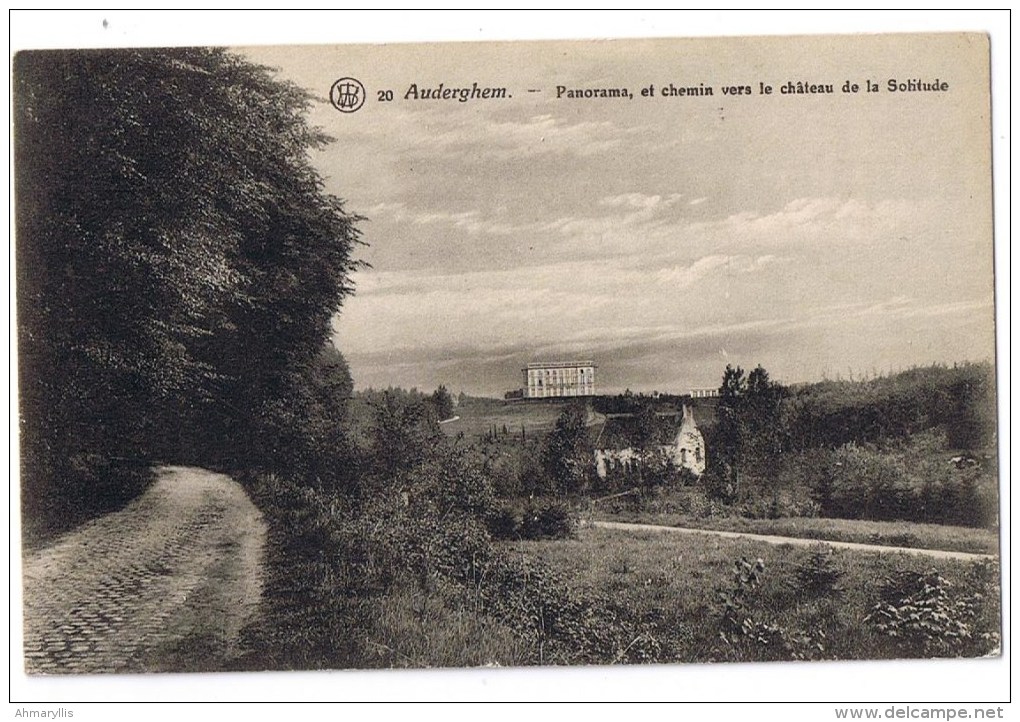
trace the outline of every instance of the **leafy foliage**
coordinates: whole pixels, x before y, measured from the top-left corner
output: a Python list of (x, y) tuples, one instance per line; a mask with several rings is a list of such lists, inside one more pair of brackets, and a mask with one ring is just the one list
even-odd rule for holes
[(994, 495), (985, 488), (994, 478), (977, 466), (958, 468), (947, 459), (943, 449), (944, 443), (936, 436), (918, 434), (913, 437), (911, 445), (884, 449), (849, 444), (830, 453), (816, 473), (811, 491), (823, 515), (833, 517), (884, 520), (901, 520), (985, 527), (994, 521)]
[(969, 593), (957, 594), (952, 592), (953, 584), (933, 569), (922, 573), (903, 569), (887, 579), (881, 591), (880, 599), (872, 608), (864, 620), (882, 634), (893, 639), (903, 655), (916, 657), (955, 656), (973, 655), (987, 653), (989, 647), (998, 643), (998, 633), (985, 631), (975, 634), (980, 625), (975, 624), (984, 610), (989, 584), (997, 583), (997, 575), (983, 569), (976, 575), (982, 587)]
[(542, 456), (542, 463), (550, 482), (554, 485), (552, 491), (559, 494), (580, 494), (586, 492), (594, 472), (595, 462), (593, 444), (588, 432), (586, 408), (583, 404), (573, 404), (564, 409), (557, 421), (554, 431), (548, 437)]
[(785, 447), (785, 428), (782, 422), (781, 405), (788, 392), (784, 387), (772, 381), (764, 367), (758, 366), (745, 378), (743, 368), (727, 365), (721, 382), (718, 410), (718, 421), (712, 443), (719, 460), (723, 477), (707, 480), (716, 497), (725, 500), (733, 500), (739, 495), (741, 474), (750, 472), (767, 479), (775, 478), (769, 471)]
[(764, 579), (765, 569), (764, 561), (759, 558), (752, 562), (745, 558), (740, 558), (734, 562), (733, 585), (730, 589), (717, 591), (720, 604), (720, 626), (719, 637), (726, 647), (725, 652), (738, 652), (740, 659), (765, 661), (819, 659), (825, 657), (824, 633), (819, 628), (812, 631), (790, 630), (777, 622), (759, 618), (753, 613), (754, 598)]
[(424, 398), (420, 395), (408, 394), (395, 390), (386, 390), (370, 401), (374, 417), (368, 440), (368, 453), (369, 473), (383, 485), (399, 485), (411, 471), (428, 460), (432, 451), (445, 441)]
[(496, 507), (486, 520), (490, 533), (494, 539), (509, 540), (568, 539), (576, 536), (578, 523), (575, 512), (564, 502), (553, 499), (530, 499), (523, 502), (503, 502)]
[(745, 625), (745, 610), (750, 596), (759, 586), (765, 570), (765, 565), (763, 559), (759, 558), (752, 562), (745, 558), (740, 558), (734, 562), (733, 577), (733, 588), (718, 591), (719, 600), (721, 605), (721, 614), (724, 630), (722, 634), (731, 633), (742, 633)]
[(455, 408), (453, 399), (446, 387), (441, 384), (431, 396), (431, 401), (436, 410), (437, 415), (440, 420), (445, 420), (453, 417)]
[(758, 517), (783, 516), (784, 496), (793, 493), (816, 502), (823, 516), (860, 519), (917, 521), (972, 526), (993, 525), (996, 515), (994, 455), (986, 447), (995, 441), (994, 372), (989, 363), (919, 368), (871, 380), (823, 382), (787, 389), (770, 380), (768, 373), (759, 366), (746, 376), (741, 368), (727, 367), (723, 377), (715, 426), (708, 429), (708, 443), (716, 459), (699, 482), (710, 498), (741, 509), (740, 513)]
[(87, 487), (89, 475), (78, 473), (71, 459), (184, 460), (234, 468), (241, 462), (313, 475), (348, 466), (341, 462), (307, 465), (308, 454), (321, 453), (329, 442), (310, 439), (305, 430), (334, 421), (339, 410), (316, 383), (323, 366), (319, 355), (330, 332), (330, 318), (350, 291), (357, 218), (347, 213), (339, 200), (322, 192), (322, 181), (308, 162), (308, 152), (328, 140), (304, 121), (309, 98), (295, 86), (275, 81), (267, 71), (220, 50), (23, 51), (14, 62), (18, 313), (26, 511), (44, 513), (47, 493)]
[(738, 485), (738, 467), (742, 457), (744, 441), (747, 433), (746, 424), (742, 414), (747, 389), (743, 368), (727, 365), (720, 388), (720, 399), (717, 411), (718, 419), (713, 445), (721, 463), (727, 471), (726, 483), (731, 488), (725, 492), (725, 496), (735, 496)]
[(963, 363), (949, 367), (936, 365), (916, 368), (866, 381), (827, 381), (796, 388), (787, 403), (790, 447), (795, 450), (819, 447), (834, 448), (849, 443), (860, 444), (905, 437), (941, 426), (946, 433), (949, 447), (962, 450), (978, 450), (994, 443), (996, 431), (994, 367), (989, 363)]

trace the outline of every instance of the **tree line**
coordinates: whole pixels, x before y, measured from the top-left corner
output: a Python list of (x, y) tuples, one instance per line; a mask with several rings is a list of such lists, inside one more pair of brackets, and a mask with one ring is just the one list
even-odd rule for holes
[(711, 495), (728, 502), (765, 497), (776, 507), (781, 487), (798, 487), (801, 495), (810, 495), (823, 516), (885, 520), (895, 519), (979, 526), (995, 520), (995, 460), (988, 450), (996, 441), (994, 371), (990, 363), (967, 363), (950, 366), (933, 365), (865, 381), (828, 381), (792, 388), (774, 382), (760, 365), (745, 376), (743, 369), (727, 366), (720, 388), (716, 424), (708, 433), (710, 468), (704, 483)]

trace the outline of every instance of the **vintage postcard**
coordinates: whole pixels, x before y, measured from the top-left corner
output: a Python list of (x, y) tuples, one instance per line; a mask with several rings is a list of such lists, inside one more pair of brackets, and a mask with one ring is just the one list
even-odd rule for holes
[(1000, 658), (1003, 640), (993, 251), (989, 37), (976, 33), (369, 45), (23, 50), (12, 59), (24, 667), (29, 676), (187, 672), (656, 665), (693, 669), (705, 663), (968, 659), (976, 666)]

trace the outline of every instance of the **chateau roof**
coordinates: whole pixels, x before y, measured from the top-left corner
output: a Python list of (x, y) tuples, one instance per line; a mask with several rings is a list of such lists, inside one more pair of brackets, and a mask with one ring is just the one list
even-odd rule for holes
[(593, 360), (581, 360), (579, 361), (564, 361), (542, 362), (532, 362), (528, 363), (526, 369), (562, 368), (589, 367), (597, 367)]

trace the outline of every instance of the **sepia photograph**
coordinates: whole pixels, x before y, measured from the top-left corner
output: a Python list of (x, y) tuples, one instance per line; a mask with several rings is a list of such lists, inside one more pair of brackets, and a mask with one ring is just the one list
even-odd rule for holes
[(990, 38), (981, 31), (373, 44), (252, 44), (22, 49), (11, 57), (12, 181), (18, 457), (16, 498), (20, 647), (11, 651), (32, 685), (55, 677), (215, 679), (344, 670), (484, 670), (637, 667), (683, 670), (835, 670), (834, 663), (884, 663), (908, 676), (935, 660), (964, 660), (972, 671), (1003, 661), (1003, 534), (1008, 532), (1001, 477), (996, 341)]

